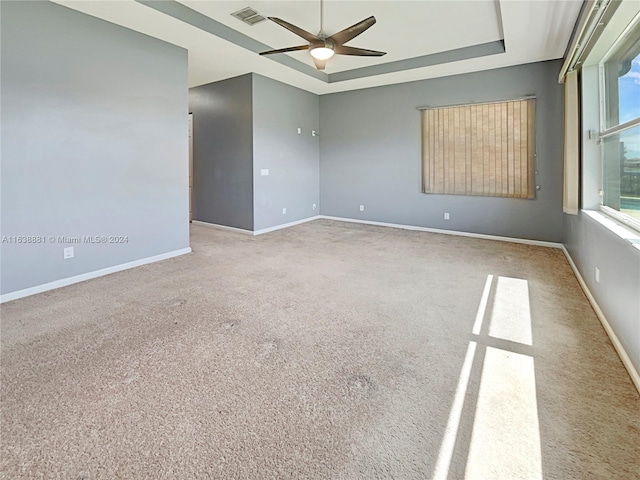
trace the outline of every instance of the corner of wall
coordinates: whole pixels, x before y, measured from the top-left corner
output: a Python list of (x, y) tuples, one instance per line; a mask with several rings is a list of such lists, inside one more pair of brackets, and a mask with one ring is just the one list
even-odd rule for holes
[[(564, 215), (564, 250), (580, 284), (634, 382), (640, 391), (640, 297), (638, 293), (640, 286), (640, 250), (580, 210), (578, 216)], [(594, 276), (597, 268), (599, 279)]]
[[(319, 120), (319, 103), (317, 95), (275, 80), (253, 73), (252, 100), (252, 117), (254, 209), (254, 231), (264, 231), (275, 227), (292, 224), (299, 221), (317, 216), (319, 176), (319, 139), (317, 135)], [(260, 174), (263, 169), (269, 172), (265, 175)], [(312, 209), (312, 204), (316, 204), (316, 210)]]
[(256, 95), (255, 91), (256, 81), (256, 73), (252, 72), (250, 74), (250, 82), (251, 86), (250, 91), (250, 99), (251, 117), (250, 121), (251, 139), (251, 153), (250, 153), (252, 173), (251, 191), (252, 203), (252, 213), (251, 230), (256, 231), (256, 221), (255, 217), (256, 207), (256, 177), (255, 154), (256, 149), (255, 128), (254, 129), (255, 121), (255, 101)]

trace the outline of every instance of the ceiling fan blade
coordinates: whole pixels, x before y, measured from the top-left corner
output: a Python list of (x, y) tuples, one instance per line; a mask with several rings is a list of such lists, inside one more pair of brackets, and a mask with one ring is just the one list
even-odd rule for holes
[(385, 52), (377, 51), (347, 46), (340, 45), (335, 47), (335, 53), (340, 55), (363, 56), (372, 56), (379, 57), (387, 54)]
[(310, 33), (300, 28), (281, 19), (276, 17), (268, 17), (268, 19), (278, 24), (294, 33), (304, 39), (310, 43), (317, 42), (320, 40), (317, 36)]
[(320, 60), (314, 57), (312, 57), (313, 60), (315, 65), (318, 70), (325, 70), (326, 60)]
[(290, 47), (281, 49), (273, 50), (258, 53), (260, 54), (258, 55), (266, 55), (296, 51), (303, 50), (307, 50), (309, 49), (309, 45), (302, 45), (300, 46)]
[(372, 16), (347, 28), (329, 37), (334, 42), (339, 45), (346, 43), (361, 34), (377, 22), (374, 16)]

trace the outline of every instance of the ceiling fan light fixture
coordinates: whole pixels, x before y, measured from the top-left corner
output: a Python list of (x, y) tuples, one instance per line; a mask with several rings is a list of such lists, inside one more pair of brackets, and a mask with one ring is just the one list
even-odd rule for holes
[(377, 51), (347, 46), (345, 44), (364, 32), (377, 22), (375, 17), (371, 16), (357, 23), (330, 36), (326, 35), (324, 29), (324, 1), (320, 0), (320, 30), (317, 36), (277, 17), (268, 17), (268, 19), (290, 31), (305, 40), (307, 44), (298, 46), (259, 52), (259, 55), (267, 55), (284, 53), (302, 50), (309, 50), (315, 66), (319, 70), (325, 70), (326, 61), (332, 58), (334, 54), (341, 55), (376, 57), (384, 56), (386, 52)]
[(332, 48), (328, 48), (325, 46), (323, 47), (319, 47), (313, 48), (310, 50), (310, 54), (315, 58), (319, 60), (327, 60), (331, 58), (335, 53), (333, 49)]

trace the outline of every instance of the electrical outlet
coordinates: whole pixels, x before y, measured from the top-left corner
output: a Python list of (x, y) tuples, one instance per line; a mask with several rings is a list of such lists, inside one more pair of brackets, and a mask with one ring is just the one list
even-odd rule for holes
[(598, 284), (600, 281), (600, 272), (599, 268), (596, 267), (595, 270), (595, 279)]
[(450, 218), (450, 214), (447, 212), (444, 213), (444, 218), (445, 220), (449, 220)]
[(297, 129), (297, 132), (300, 136), (301, 132), (301, 128), (299, 126)]
[(361, 210), (359, 211), (364, 211), (365, 208), (364, 205), (360, 205), (359, 209)]
[(316, 210), (317, 206), (315, 203), (312, 205), (313, 210)]
[(269, 169), (261, 169), (260, 174), (261, 172), (261, 176), (268, 176), (269, 174)]
[(287, 209), (285, 208), (283, 208), (282, 211), (283, 214), (286, 214), (287, 213)]
[(65, 247), (63, 251), (63, 255), (64, 259), (74, 258), (74, 247)]

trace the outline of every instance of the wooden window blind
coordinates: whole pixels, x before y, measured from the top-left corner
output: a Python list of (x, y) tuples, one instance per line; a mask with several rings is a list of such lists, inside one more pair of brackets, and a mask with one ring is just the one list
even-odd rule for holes
[(530, 99), (434, 108), (422, 110), (422, 133), (423, 193), (526, 198), (535, 198), (535, 99)]

